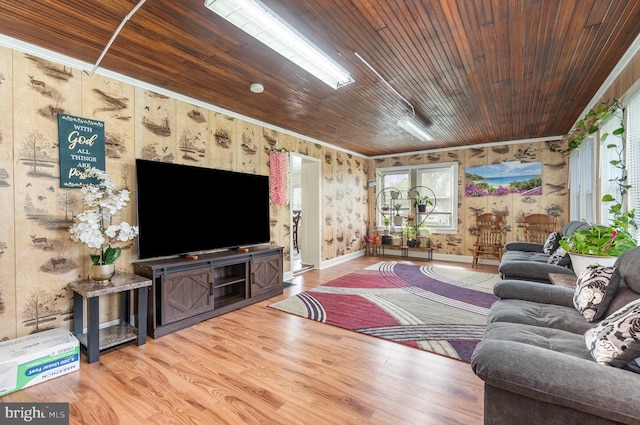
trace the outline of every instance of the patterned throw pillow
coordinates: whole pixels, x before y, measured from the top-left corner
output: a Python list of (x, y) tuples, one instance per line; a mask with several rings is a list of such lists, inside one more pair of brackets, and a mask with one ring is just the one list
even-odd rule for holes
[(578, 276), (573, 302), (575, 307), (585, 318), (589, 322), (594, 322), (600, 319), (605, 313), (618, 289), (621, 279), (618, 269), (611, 267), (605, 267), (594, 264), (587, 267), (587, 269)]
[(562, 235), (558, 232), (553, 232), (551, 233), (550, 233), (543, 247), (543, 252), (548, 255), (550, 255), (555, 251), (557, 250), (559, 246), (559, 242), (562, 237)]
[(570, 258), (568, 253), (562, 247), (558, 247), (550, 256), (547, 261), (549, 264), (553, 264), (561, 266), (568, 266), (570, 263)]
[(624, 367), (631, 362), (640, 356), (640, 300), (635, 300), (618, 310), (585, 333), (585, 342), (587, 346), (596, 362), (609, 365), (616, 367)]

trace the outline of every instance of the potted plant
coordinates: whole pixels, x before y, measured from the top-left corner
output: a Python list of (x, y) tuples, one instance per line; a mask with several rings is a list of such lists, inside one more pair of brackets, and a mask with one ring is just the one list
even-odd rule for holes
[(415, 223), (415, 215), (413, 214), (408, 214), (407, 217), (407, 226), (413, 226)]
[(417, 238), (417, 230), (415, 226), (414, 226), (409, 227), (408, 225), (407, 230), (408, 238), (407, 245), (410, 247), (415, 247), (419, 245)]
[(400, 210), (402, 207), (403, 206), (399, 203), (394, 204), (394, 206), (396, 213), (396, 214), (394, 217), (394, 225), (398, 226), (402, 226), (403, 222), (403, 218), (400, 214)]
[(385, 215), (383, 219), (384, 223), (385, 229), (383, 234), (386, 236), (389, 235), (390, 218), (386, 216)]
[(115, 273), (115, 260), (121, 255), (121, 247), (112, 247), (113, 243), (124, 242), (134, 239), (138, 234), (138, 226), (132, 226), (124, 221), (118, 224), (113, 223), (114, 216), (125, 207), (130, 199), (130, 191), (125, 189), (117, 190), (106, 172), (95, 168), (89, 168), (84, 171), (87, 178), (97, 179), (98, 183), (85, 185), (80, 189), (84, 203), (89, 208), (75, 216), (78, 222), (68, 229), (71, 234), (71, 239), (76, 242), (82, 242), (90, 248), (98, 250), (96, 254), (90, 254), (91, 264), (90, 277), (97, 282), (108, 282)]
[(629, 230), (636, 229), (637, 225), (635, 221), (635, 209), (626, 212), (622, 212), (622, 204), (610, 195), (604, 195), (601, 202), (614, 202), (609, 210), (614, 216), (613, 220), (607, 225), (592, 224), (590, 228), (577, 230), (570, 235), (563, 238), (559, 242), (563, 249), (569, 253), (574, 271), (578, 275), (594, 262), (604, 266), (612, 266), (619, 255), (628, 250), (637, 246), (637, 242)]
[(392, 243), (392, 237), (390, 234), (389, 226), (390, 224), (390, 218), (386, 216), (385, 215), (383, 219), (384, 221), (385, 229), (381, 238), (381, 243), (384, 245), (391, 245)]
[[(614, 219), (612, 224), (607, 226), (603, 225), (593, 225), (587, 229), (577, 230), (569, 236), (562, 239), (560, 243), (563, 249), (569, 253), (574, 271), (578, 275), (587, 268), (590, 264), (597, 263), (603, 266), (612, 266), (619, 255), (628, 250), (637, 246), (637, 242), (629, 232), (624, 229), (628, 226), (620, 226), (618, 219)], [(624, 214), (628, 218), (636, 212), (632, 211)]]
[(417, 190), (415, 193), (414, 208), (416, 208), (419, 213), (425, 213), (426, 211), (427, 205), (431, 206), (434, 204), (430, 200), (428, 195), (421, 196), (419, 192)]
[(429, 237), (431, 233), (431, 232), (426, 223), (423, 222), (419, 227), (419, 236), (422, 237)]

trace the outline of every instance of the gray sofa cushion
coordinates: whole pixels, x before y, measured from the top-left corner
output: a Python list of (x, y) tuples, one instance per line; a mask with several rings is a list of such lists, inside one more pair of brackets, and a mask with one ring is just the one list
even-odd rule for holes
[[(504, 299), (496, 302), (492, 305), (487, 317), (487, 323), (493, 323), (502, 322), (560, 330), (580, 335), (580, 340), (583, 341), (583, 334), (593, 326), (573, 307), (567, 307), (550, 304), (544, 304), (528, 301), (513, 299)], [(582, 342), (585, 351), (584, 342)]]
[[(505, 279), (516, 279), (550, 283), (548, 273), (561, 273), (574, 275), (570, 265), (570, 260), (567, 256), (560, 265), (556, 264), (548, 264), (550, 255), (544, 253), (544, 245), (528, 242), (513, 241), (505, 244), (505, 252), (502, 257), (499, 267), (499, 273)], [(569, 235), (579, 229), (586, 228), (590, 228), (588, 223), (581, 221), (570, 221), (564, 225), (560, 233), (563, 235)]]
[(610, 304), (606, 312), (604, 317), (608, 317), (612, 314), (626, 305), (632, 301), (640, 299), (640, 294), (633, 291), (622, 281), (619, 286), (618, 290)]
[(615, 264), (615, 265), (619, 270), (624, 283), (632, 290), (639, 294), (640, 294), (640, 247), (637, 247), (623, 253), (619, 257)]
[(501, 299), (516, 299), (546, 304), (553, 304), (568, 307), (573, 307), (573, 298), (575, 290), (571, 288), (553, 285), (542, 284), (538, 282), (532, 282), (520, 280), (505, 280), (497, 282), (494, 286), (493, 291), (496, 296)]
[(561, 329), (549, 328), (526, 324), (521, 324), (505, 322), (497, 322), (487, 325), (483, 339), (495, 341), (507, 341), (524, 344), (549, 350), (559, 353), (567, 354), (574, 357), (592, 361), (594, 360), (585, 344), (583, 334), (566, 331)]
[(544, 245), (538, 243), (519, 241), (514, 241), (505, 243), (505, 251), (518, 251), (533, 252), (544, 253)]
[[(471, 366), (476, 375), (485, 381), (486, 385), (539, 401), (541, 409), (546, 412), (557, 406), (564, 406), (579, 412), (593, 415), (592, 421), (579, 421), (580, 415), (559, 417), (542, 415), (543, 421), (514, 422), (507, 418), (485, 416), (485, 423), (541, 423), (552, 424), (611, 423), (638, 424), (640, 417), (640, 375), (624, 370), (600, 365), (593, 360), (585, 346), (582, 335), (509, 323), (493, 323), (488, 326), (482, 341), (477, 346), (471, 359)], [(516, 404), (518, 398), (498, 400), (517, 409), (525, 408)], [(486, 405), (486, 412), (497, 407)], [(530, 417), (538, 417), (535, 411)]]
[(549, 273), (553, 273), (575, 275), (572, 269), (562, 266), (548, 263), (549, 255), (539, 252), (513, 251), (506, 251), (503, 255), (498, 270), (504, 279), (516, 279), (549, 283)]
[(503, 255), (502, 262), (513, 261), (531, 261), (541, 263), (547, 263), (550, 255), (541, 252), (519, 251), (506, 251)]
[(589, 224), (584, 221), (578, 220), (574, 220), (566, 223), (563, 227), (561, 231), (562, 235), (570, 235), (576, 231), (582, 229), (586, 229), (591, 227)]

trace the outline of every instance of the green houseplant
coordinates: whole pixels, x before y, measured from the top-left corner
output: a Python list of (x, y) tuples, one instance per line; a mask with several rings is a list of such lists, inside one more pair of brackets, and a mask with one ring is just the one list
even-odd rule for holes
[(383, 219), (385, 228), (384, 233), (384, 235), (388, 235), (389, 234), (390, 218), (386, 216), (385, 215)]
[[(627, 173), (624, 159), (625, 137), (624, 123), (621, 119), (620, 126), (611, 133), (604, 133), (600, 134), (600, 140), (604, 141), (611, 136), (619, 138), (617, 142), (607, 144), (607, 148), (616, 150), (619, 158), (609, 162), (620, 171), (619, 177), (611, 180), (617, 183), (619, 200), (611, 194), (606, 194), (601, 198), (601, 203), (610, 203), (609, 213), (613, 216), (611, 223), (604, 225), (593, 224), (589, 229), (579, 230), (561, 240), (560, 244), (570, 255), (574, 254), (607, 257), (616, 257), (627, 250), (638, 245), (630, 231), (638, 228), (635, 219), (635, 209), (624, 211), (624, 197), (630, 187), (627, 183)], [(603, 122), (613, 117), (622, 110), (622, 106), (616, 97), (612, 101), (602, 103), (598, 108), (590, 110), (583, 119), (579, 120), (572, 131), (565, 136), (567, 143), (567, 148), (563, 150), (555, 149), (558, 153), (567, 154), (579, 147), (588, 136), (599, 131)]]
[(424, 213), (426, 212), (426, 208), (427, 206), (431, 206), (434, 204), (430, 200), (428, 195), (421, 196), (419, 192), (417, 190), (415, 193), (415, 198), (413, 206), (416, 208), (419, 213)]
[(402, 204), (398, 203), (394, 204), (394, 206), (396, 213), (396, 214), (394, 218), (394, 225), (398, 226), (402, 226), (403, 224), (403, 218), (400, 214), (400, 209), (402, 208)]
[[(609, 225), (602, 225), (594, 224), (588, 229), (583, 229), (575, 231), (571, 236), (565, 237), (560, 241), (560, 244), (569, 254), (593, 255), (604, 257), (617, 257), (624, 252), (638, 245), (636, 241), (629, 231), (629, 227), (636, 227), (634, 218), (635, 210), (627, 212), (619, 214)], [(616, 203), (617, 204), (610, 208), (615, 208), (620, 204)]]

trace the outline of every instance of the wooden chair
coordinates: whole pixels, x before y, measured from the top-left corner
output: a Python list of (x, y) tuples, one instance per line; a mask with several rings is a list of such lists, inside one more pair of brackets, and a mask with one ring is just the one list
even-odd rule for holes
[(504, 235), (504, 216), (491, 213), (485, 213), (483, 214), (476, 214), (476, 233), (477, 238), (474, 246), (474, 250), (472, 262), (472, 267), (477, 266), (478, 260), (481, 256), (486, 257), (496, 258), (501, 261), (504, 247), (503, 239)]
[(522, 222), (524, 229), (524, 240), (528, 242), (533, 242), (541, 244), (545, 243), (550, 233), (555, 232), (557, 224), (557, 215), (535, 214), (525, 215), (523, 212), (522, 217)]
[(297, 251), (295, 252), (300, 253), (300, 251), (298, 243), (298, 234), (299, 224), (301, 217), (301, 210), (294, 210), (292, 211), (293, 215), (293, 248)]

